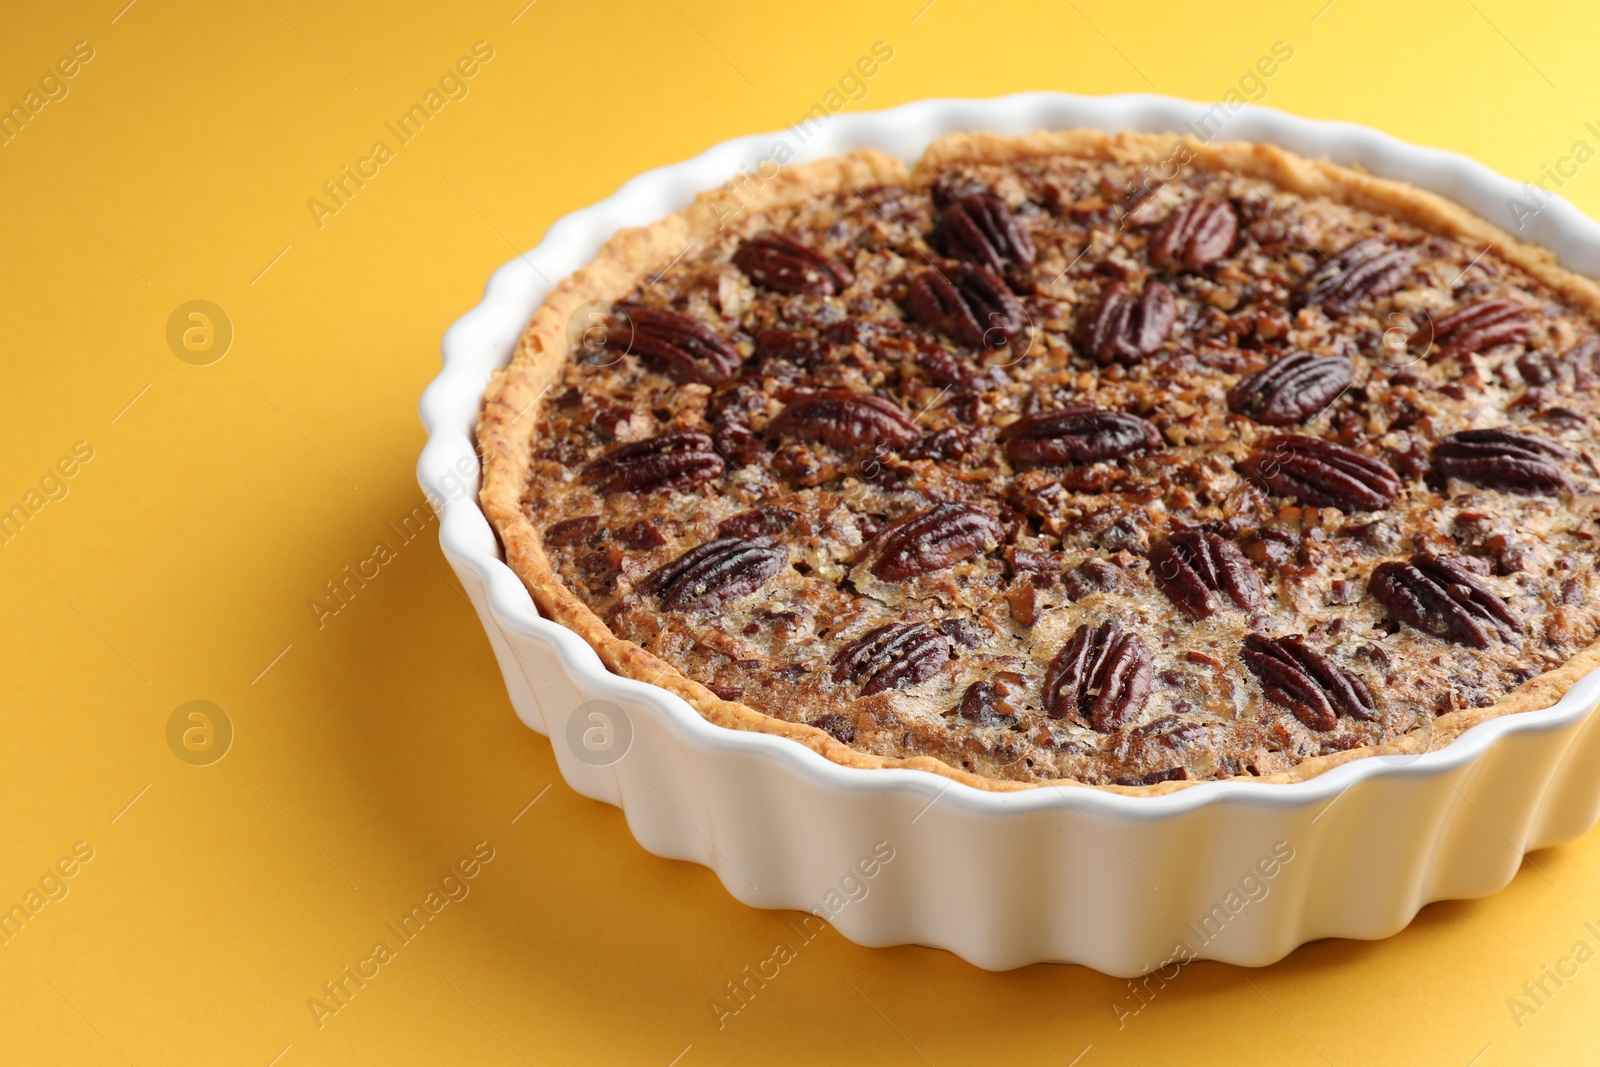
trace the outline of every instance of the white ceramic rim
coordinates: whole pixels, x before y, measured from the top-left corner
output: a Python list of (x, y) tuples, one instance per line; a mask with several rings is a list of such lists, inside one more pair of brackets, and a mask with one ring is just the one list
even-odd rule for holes
[[(441, 517), (439, 539), (448, 557), (480, 576), (496, 620), (555, 648), (565, 669), (591, 691), (657, 709), (680, 744), (765, 754), (814, 783), (850, 792), (911, 790), (971, 813), (996, 815), (1068, 808), (1134, 822), (1160, 820), (1219, 803), (1282, 809), (1327, 803), (1361, 780), (1392, 776), (1430, 778), (1458, 771), (1510, 736), (1561, 730), (1593, 711), (1600, 696), (1600, 669), (1582, 676), (1552, 708), (1508, 715), (1480, 724), (1439, 750), (1418, 755), (1369, 757), (1345, 763), (1300, 783), (1265, 783), (1237, 779), (1203, 782), (1162, 796), (1130, 796), (1087, 787), (1063, 786), (995, 793), (917, 769), (844, 767), (780, 736), (714, 726), (683, 700), (659, 687), (612, 674), (580, 636), (540, 616), (520, 578), (503, 561), (494, 532), (477, 503), (476, 473), (464, 484), (457, 465), (466, 459), (477, 470), (473, 430), (491, 372), (506, 364), (527, 322), (554, 283), (586, 264), (617, 228), (646, 224), (689, 205), (696, 194), (760, 166), (780, 143), (795, 149), (787, 162), (803, 162), (871, 146), (912, 160), (933, 137), (966, 130), (1015, 134), (1080, 127), (1147, 132), (1216, 131), (1210, 139), (1269, 142), (1313, 158), (1326, 157), (1439, 193), (1524, 239), (1554, 251), (1566, 268), (1600, 279), (1600, 225), (1561, 197), (1540, 195), (1472, 160), (1443, 150), (1415, 146), (1364, 126), (1302, 118), (1258, 106), (1209, 105), (1149, 94), (1092, 97), (1040, 92), (985, 99), (929, 99), (877, 112), (834, 115), (803, 139), (794, 129), (730, 139), (686, 161), (642, 173), (606, 199), (557, 220), (537, 247), (499, 268), (487, 284), (482, 302), (450, 327), (443, 340), (444, 368), (423, 394), (419, 412), (429, 436), (418, 464), (419, 483)], [(1539, 209), (1520, 227), (1512, 202)]]

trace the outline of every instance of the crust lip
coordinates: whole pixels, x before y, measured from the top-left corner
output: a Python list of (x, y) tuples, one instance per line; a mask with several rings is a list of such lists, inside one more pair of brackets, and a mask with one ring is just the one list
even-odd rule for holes
[[(554, 573), (521, 503), (531, 457), (531, 432), (540, 399), (568, 357), (567, 319), (587, 303), (617, 298), (701, 238), (717, 232), (731, 216), (804, 201), (846, 187), (914, 181), (921, 172), (955, 161), (1002, 162), (1051, 153), (1157, 164), (1184, 151), (1189, 165), (1258, 177), (1301, 195), (1323, 197), (1395, 216), (1442, 236), (1482, 243), (1589, 315), (1600, 315), (1600, 285), (1559, 266), (1549, 250), (1523, 241), (1443, 197), (1398, 180), (1382, 178), (1324, 160), (1312, 160), (1271, 144), (1246, 142), (1205, 143), (1191, 136), (1077, 129), (1012, 136), (984, 133), (954, 133), (933, 141), (913, 168), (872, 148), (779, 170), (758, 184), (728, 185), (699, 195), (692, 206), (646, 226), (621, 230), (608, 240), (589, 264), (562, 281), (533, 315), (507, 368), (493, 375), (476, 430), (483, 466), (480, 502), (505, 551), (506, 561), (524, 584), (542, 614), (584, 638), (612, 673), (659, 686), (684, 700), (711, 724), (786, 737), (845, 767), (920, 769), (991, 793), (1071, 786), (1134, 796), (1158, 795), (1212, 783), (1180, 780), (1143, 786), (1092, 785), (1072, 779), (1022, 782), (983, 777), (929, 756), (894, 758), (857, 751), (815, 727), (778, 719), (737, 701), (727, 701), (637, 644), (617, 637)], [(1600, 641), (1557, 668), (1536, 676), (1491, 706), (1442, 714), (1422, 740), (1415, 733), (1392, 742), (1307, 759), (1279, 775), (1226, 779), (1276, 785), (1304, 781), (1356, 759), (1437, 751), (1484, 721), (1552, 706), (1579, 677), (1600, 666)]]

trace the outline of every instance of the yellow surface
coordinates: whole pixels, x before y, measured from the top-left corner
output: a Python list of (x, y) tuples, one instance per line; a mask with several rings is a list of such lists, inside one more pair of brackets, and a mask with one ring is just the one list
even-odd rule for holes
[[(1310, 116), (1349, 120), (1465, 153), (1517, 178), (1536, 179), (1581, 140), (1600, 146), (1600, 75), (1592, 56), (1600, 15), (1592, 6), (1454, 0), (1411, 6), (1362, 0), (1159, 7), (1081, 0), (1027, 6), (969, 0), (776, 4), (649, 0), (609, 10), (571, 0), (346, 9), (294, 0), (211, 5), (105, 0), (87, 5), (11, 5), (0, 34), (0, 104), (20, 103), (80, 40), (93, 52), (0, 150), (1, 506), (40, 505), (0, 551), (4, 627), (0, 813), (0, 907), (54, 894), (0, 950), (0, 1061), (33, 1064), (647, 1063), (837, 1062), (1114, 1064), (1196, 1055), (1279, 1064), (1594, 1062), (1600, 962), (1588, 963), (1518, 1021), (1507, 1005), (1600, 926), (1600, 837), (1538, 855), (1493, 899), (1430, 906), (1406, 932), (1383, 943), (1320, 942), (1261, 972), (1195, 964), (1135, 1016), (1125, 983), (1070, 966), (988, 975), (933, 949), (863, 950), (826, 931), (720, 1030), (706, 1000), (790, 933), (786, 918), (737, 905), (704, 868), (652, 858), (634, 843), (618, 810), (574, 796), (560, 780), (545, 742), (515, 721), (480, 628), (438, 553), (432, 523), (413, 540), (401, 521), (418, 510), (416, 397), (438, 368), (437, 339), (501, 262), (638, 171), (796, 120), (880, 39), (895, 51), (851, 108), (1040, 88), (1221, 98), (1280, 40), (1295, 54), (1265, 85), (1265, 103)], [(493, 53), (408, 145), (384, 131), (481, 40)], [(316, 217), (306, 202), (384, 139), (396, 150), (337, 211)], [(408, 945), (386, 929), (465, 861), (475, 877), (445, 883), (458, 896)], [(378, 972), (320, 1026), (307, 1004), (348, 965)], [(173, 714), (190, 700), (212, 701), (232, 725), (231, 749), (208, 765), (203, 721)], [(321, 626), (309, 604), (349, 566), (378, 573)], [(223, 359), (203, 320), (168, 319), (194, 299), (223, 308), (234, 337)], [(1563, 191), (1593, 214), (1600, 206), (1600, 167), (1580, 170)], [(362, 964), (380, 939), (397, 946), (388, 962)]]

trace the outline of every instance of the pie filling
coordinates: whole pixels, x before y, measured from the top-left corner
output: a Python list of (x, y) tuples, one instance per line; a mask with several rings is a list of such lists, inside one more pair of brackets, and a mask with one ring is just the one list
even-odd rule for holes
[(1600, 339), (1590, 318), (1500, 254), (1334, 198), (1302, 196), (1240, 173), (1190, 167), (1162, 182), (1135, 164), (1061, 154), (921, 169), (903, 185), (844, 188), (736, 218), (573, 326), (571, 357), (539, 405), (524, 505), (556, 576), (609, 628), (718, 695), (779, 719), (814, 726), (855, 750), (887, 757), (931, 756), (984, 778), (1124, 785), (1276, 774), (1310, 758), (1416, 737), (1444, 713), (1490, 706), (1595, 641), (1595, 416), (1600, 413)]

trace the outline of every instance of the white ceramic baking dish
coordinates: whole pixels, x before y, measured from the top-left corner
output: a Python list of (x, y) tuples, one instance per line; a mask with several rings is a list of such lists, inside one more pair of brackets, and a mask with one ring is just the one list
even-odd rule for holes
[(1583, 677), (1554, 708), (1491, 720), (1432, 754), (1355, 760), (1300, 784), (1216, 782), (1162, 796), (1131, 797), (1078, 787), (989, 793), (919, 771), (845, 768), (783, 738), (715, 727), (664, 689), (611, 675), (584, 640), (540, 616), (519, 578), (503, 563), (494, 533), (478, 506), (473, 428), (491, 372), (507, 362), (520, 333), (552, 284), (586, 263), (619, 227), (642, 225), (689, 205), (694, 195), (775, 158), (802, 161), (871, 146), (913, 160), (935, 137), (965, 129), (1020, 134), (1044, 128), (1209, 132), (1214, 139), (1264, 141), (1408, 181), (1455, 200), (1513, 233), (1550, 248), (1573, 270), (1600, 278), (1600, 227), (1565, 201), (1536, 194), (1470, 160), (1352, 125), (1312, 121), (1253, 106), (1231, 109), (1145, 95), (1092, 98), (1040, 92), (988, 100), (929, 100), (875, 113), (835, 115), (817, 127), (740, 138), (633, 179), (608, 199), (560, 219), (536, 248), (495, 272), (480, 303), (446, 332), (443, 371), (424, 393), (420, 412), (430, 435), (418, 466), (420, 484), (441, 513), (440, 543), (481, 617), (518, 716), (551, 740), (563, 777), (580, 794), (622, 807), (634, 836), (651, 853), (708, 865), (737, 900), (755, 907), (812, 910), (863, 946), (917, 943), (945, 948), (983, 968), (1006, 969), (1041, 961), (1071, 961), (1122, 977), (1158, 971), (1188, 957), (1262, 966), (1319, 937), (1380, 938), (1396, 933), (1429, 901), (1487, 895), (1508, 884), (1527, 851), (1578, 838), (1600, 815), (1599, 671)]

